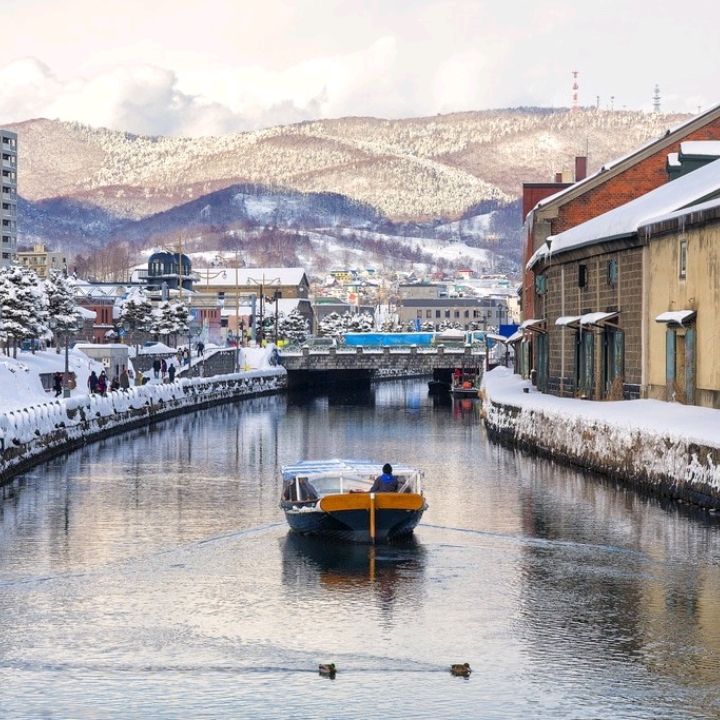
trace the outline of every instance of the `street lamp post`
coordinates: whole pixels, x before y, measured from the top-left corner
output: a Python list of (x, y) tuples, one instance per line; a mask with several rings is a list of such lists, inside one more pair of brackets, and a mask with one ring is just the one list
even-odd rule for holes
[(247, 281), (260, 286), (260, 341), (261, 347), (264, 336), (264, 304), (265, 300), (264, 295), (265, 286), (272, 286), (279, 287), (281, 282), (281, 278), (266, 279), (264, 273), (261, 280), (248, 277)]
[(79, 329), (76, 324), (67, 325), (59, 329), (56, 318), (51, 318), (49, 324), (54, 333), (57, 329), (57, 334), (64, 338), (64, 366), (63, 389), (63, 398), (69, 398), (71, 394), (69, 384), (69, 340), (71, 335), (75, 333)]

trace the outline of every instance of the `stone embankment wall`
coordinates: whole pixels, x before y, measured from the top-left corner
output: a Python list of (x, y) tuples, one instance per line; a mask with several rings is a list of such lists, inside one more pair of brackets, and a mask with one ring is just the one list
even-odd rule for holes
[(0, 414), (0, 483), (8, 481), (16, 474), (54, 456), (74, 449), (86, 443), (116, 434), (175, 415), (256, 396), (276, 393), (285, 389), (287, 377), (284, 370), (278, 369), (203, 378), (184, 379), (171, 384), (150, 384), (110, 393), (105, 397), (82, 394)]
[(603, 474), (641, 491), (713, 510), (720, 510), (720, 447), (699, 444), (673, 433), (650, 433), (642, 427), (623, 427), (599, 418), (590, 420), (586, 417), (493, 401), (484, 389), (481, 394), (483, 419), (490, 435), (494, 439), (542, 456)]

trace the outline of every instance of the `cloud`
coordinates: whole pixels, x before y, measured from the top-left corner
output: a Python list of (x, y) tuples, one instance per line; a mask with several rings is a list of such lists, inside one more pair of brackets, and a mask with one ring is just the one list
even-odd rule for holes
[[(606, 0), (602, 6), (558, 0), (498, 4), (483, 0), (385, 0), (381, 3), (351, 3), (346, 0), (269, 0), (253, 5), (216, 0), (156, 0), (124, 0), (121, 8), (88, 0), (75, 0), (57, 14), (46, 13), (47, 0), (25, 0), (13, 10), (13, 30), (0, 45), (0, 122), (7, 123), (45, 116), (140, 134), (216, 135), (314, 119), (358, 115), (391, 118), (520, 105), (567, 106), (571, 103), (572, 70), (580, 71), (580, 104), (651, 110), (653, 87), (660, 83), (664, 111), (696, 109), (714, 101), (712, 69), (720, 54), (710, 34), (700, 32), (698, 25), (707, 14), (700, 0), (688, 0), (680, 16), (667, 0)], [(682, 55), (655, 52), (691, 36), (697, 40), (683, 45)]]
[(258, 67), (231, 68), (215, 66), (178, 75), (171, 70), (151, 65), (116, 65), (86, 78), (78, 77), (62, 80), (46, 65), (33, 57), (15, 61), (0, 69), (0, 83), (4, 90), (0, 98), (0, 119), (6, 123), (41, 116), (141, 134), (198, 136), (222, 134), (272, 125), (346, 114), (367, 114), (366, 96), (384, 87), (382, 78), (389, 70), (395, 54), (395, 44), (392, 38), (381, 38), (366, 49), (340, 56), (316, 57), (283, 70), (272, 71)]

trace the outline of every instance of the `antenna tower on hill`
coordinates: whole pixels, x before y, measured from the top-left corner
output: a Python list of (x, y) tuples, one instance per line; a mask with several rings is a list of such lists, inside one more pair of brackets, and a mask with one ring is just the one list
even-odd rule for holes
[(654, 89), (653, 102), (653, 109), (654, 113), (661, 113), (661, 108), (660, 101), (661, 99), (659, 85), (656, 84)]
[(573, 94), (572, 95), (572, 110), (579, 110), (578, 95), (579, 85), (577, 80), (579, 73), (578, 71), (572, 71), (573, 76), (574, 80), (572, 87)]

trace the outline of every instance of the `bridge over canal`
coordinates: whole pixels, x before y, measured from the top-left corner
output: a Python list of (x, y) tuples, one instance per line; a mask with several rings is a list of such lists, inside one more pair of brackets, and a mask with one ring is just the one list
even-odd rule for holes
[(450, 382), (453, 371), (457, 368), (481, 373), (485, 362), (485, 353), (470, 345), (462, 347), (446, 347), (441, 345), (434, 347), (391, 347), (371, 348), (362, 346), (349, 348), (325, 347), (320, 348), (305, 346), (296, 350), (284, 350), (280, 353), (279, 362), (288, 372), (288, 389), (347, 384), (368, 384), (375, 380), (397, 377), (431, 376), (435, 379)]

